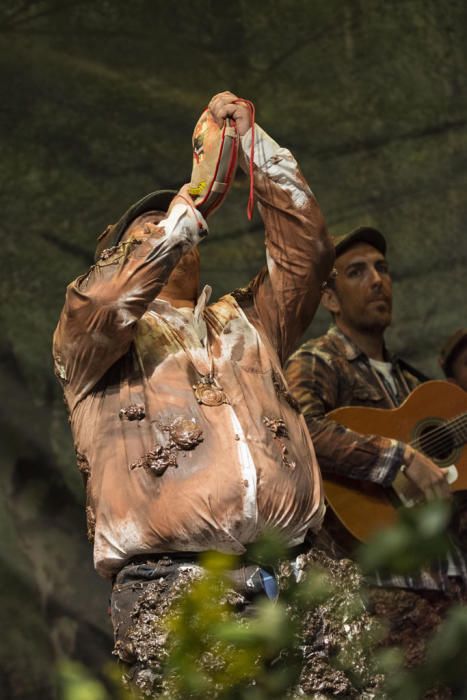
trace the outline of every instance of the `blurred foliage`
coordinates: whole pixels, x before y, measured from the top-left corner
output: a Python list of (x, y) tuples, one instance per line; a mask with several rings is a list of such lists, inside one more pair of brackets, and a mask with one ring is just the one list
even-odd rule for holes
[(467, 697), (467, 678), (465, 666), (465, 657), (467, 650), (467, 611), (465, 606), (453, 606), (442, 625), (433, 636), (428, 645), (425, 662), (415, 669), (408, 670), (404, 668), (402, 655), (395, 650), (387, 650), (379, 653), (379, 666), (386, 678), (386, 689), (387, 697), (392, 700), (421, 700), (429, 690), (440, 686), (451, 688), (452, 697), (458, 700), (462, 700)]
[(58, 676), (59, 690), (62, 700), (108, 700), (108, 694), (103, 684), (94, 678), (79, 664), (64, 660), (58, 667)]
[[(273, 661), (293, 645), (297, 632), (296, 625), (289, 619), (284, 604), (275, 604), (265, 599), (258, 605), (254, 619), (236, 619), (231, 613), (227, 597), (229, 581), (223, 576), (228, 563), (222, 555), (206, 558), (203, 564), (208, 573), (195, 583), (172, 613), (168, 621), (169, 638), (171, 642), (163, 697), (200, 699), (208, 697), (218, 697), (223, 700), (245, 699), (281, 698), (297, 676), (297, 670), (292, 666), (274, 665)], [(248, 688), (254, 678), (254, 691)]]
[(425, 565), (437, 558), (441, 558), (448, 551), (449, 541), (446, 532), (451, 516), (451, 508), (449, 502), (438, 500), (417, 507), (400, 509), (397, 523), (391, 528), (385, 529), (375, 534), (367, 545), (360, 548), (358, 558), (363, 570), (368, 574), (376, 571), (400, 574), (412, 574)]
[[(264, 598), (257, 604), (253, 615), (244, 617), (235, 612), (229, 603), (229, 583), (225, 573), (233, 563), (224, 555), (208, 555), (202, 563), (205, 572), (173, 606), (164, 623), (169, 639), (167, 657), (164, 662), (161, 689), (157, 697), (173, 700), (268, 700), (300, 697), (318, 700), (334, 697), (355, 697), (378, 700), (421, 700), (429, 690), (439, 686), (452, 689), (452, 698), (465, 698), (467, 691), (464, 657), (467, 652), (467, 610), (463, 607), (454, 607), (428, 644), (426, 659), (418, 668), (406, 669), (401, 650), (379, 646), (385, 631), (377, 625), (368, 630), (363, 604), (365, 588), (353, 589), (350, 575), (345, 587), (327, 567), (312, 565), (304, 576), (284, 578), (285, 551), (277, 539), (271, 536), (256, 544), (256, 550), (271, 564), (274, 557), (281, 584), (281, 594), (277, 603)], [(414, 510), (404, 523), (387, 530), (361, 549), (361, 558), (368, 571), (374, 566), (391, 570), (393, 563), (405, 572), (406, 550), (409, 545), (415, 550), (422, 545), (424, 564), (448, 550), (440, 548), (439, 535), (445, 526), (448, 509), (437, 501)], [(337, 673), (342, 672), (352, 679), (353, 692), (349, 694), (321, 691), (316, 686), (310, 695), (303, 691), (304, 641), (307, 615), (314, 610), (321, 616), (328, 614), (329, 609), (333, 610), (334, 620), (327, 632), (332, 639), (338, 630), (347, 630), (348, 643), (322, 649)], [(108, 689), (90, 677), (84, 668), (65, 662), (60, 668), (61, 700), (126, 700), (127, 689), (119, 684), (117, 667), (108, 667), (107, 676), (113, 689)], [(352, 623), (364, 620), (356, 635), (351, 633)], [(399, 526), (404, 529), (404, 537), (395, 536)]]

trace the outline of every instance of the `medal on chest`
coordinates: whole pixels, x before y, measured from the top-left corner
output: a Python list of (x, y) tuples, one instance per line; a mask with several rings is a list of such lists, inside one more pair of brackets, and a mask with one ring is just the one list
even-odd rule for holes
[(225, 404), (229, 403), (226, 395), (222, 387), (218, 383), (215, 378), (211, 376), (203, 377), (193, 386), (194, 393), (198, 403), (208, 406), (218, 406), (225, 403)]
[(197, 383), (192, 386), (197, 402), (202, 405), (214, 407), (230, 403), (222, 387), (218, 382), (215, 376), (215, 369), (214, 360), (209, 339), (207, 335), (203, 344), (205, 349), (206, 357), (204, 361), (198, 347), (196, 355), (188, 345), (185, 338), (179, 329), (168, 323), (163, 317), (162, 319), (168, 327), (169, 331), (175, 338), (180, 346), (185, 352), (191, 364), (199, 377)]

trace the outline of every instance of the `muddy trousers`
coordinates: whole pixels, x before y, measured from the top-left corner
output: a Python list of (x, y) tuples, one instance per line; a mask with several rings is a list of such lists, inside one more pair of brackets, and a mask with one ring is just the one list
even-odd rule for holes
[[(115, 639), (114, 653), (122, 664), (125, 683), (146, 695), (151, 696), (161, 691), (164, 663), (168, 656), (167, 637), (164, 621), (174, 602), (184, 594), (191, 583), (203, 575), (203, 570), (195, 557), (180, 555), (168, 555), (158, 558), (134, 561), (123, 567), (116, 577), (111, 596), (111, 616)], [(254, 614), (255, 605), (260, 598), (277, 599), (278, 587), (274, 574), (256, 565), (242, 566), (226, 573), (232, 585), (229, 600), (238, 614), (248, 616)]]

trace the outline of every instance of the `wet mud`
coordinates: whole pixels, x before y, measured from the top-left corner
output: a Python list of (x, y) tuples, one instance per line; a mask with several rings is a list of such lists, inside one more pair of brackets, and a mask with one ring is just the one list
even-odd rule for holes
[(288, 458), (288, 448), (282, 439), (289, 439), (289, 433), (286, 425), (283, 419), (279, 418), (272, 418), (265, 416), (263, 418), (263, 422), (272, 433), (280, 446), (281, 456), (284, 466), (292, 470), (296, 468), (296, 463)]
[[(355, 565), (347, 560), (337, 562), (318, 551), (312, 551), (293, 562), (286, 561), (281, 564), (278, 579), (285, 601), (288, 587), (297, 579), (302, 584), (315, 569), (324, 570), (334, 593), (323, 602), (311, 604), (305, 613), (292, 603), (288, 607), (287, 614), (298, 623), (299, 633), (298, 648), (304, 660), (298, 686), (289, 694), (290, 699), (307, 695), (316, 699), (335, 698), (361, 698), (365, 700), (382, 700), (382, 677), (372, 672), (370, 646), (377, 634), (377, 625), (366, 609), (359, 593), (361, 580)], [(193, 583), (203, 575), (203, 570), (198, 567), (177, 568), (176, 572), (171, 570), (169, 561), (167, 574), (134, 589), (133, 604), (128, 604), (127, 617), (129, 621), (116, 631), (117, 637), (114, 653), (124, 662), (124, 683), (137, 688), (144, 697), (170, 697), (170, 690), (164, 670), (173, 641), (168, 638), (166, 622), (174, 607)], [(254, 605), (250, 607), (243, 593), (228, 588), (222, 600), (228, 603), (236, 618), (247, 620), (254, 612)], [(208, 673), (221, 670), (225, 662), (213, 643), (213, 648), (199, 656), (199, 667)], [(287, 650), (281, 663), (287, 663)], [(229, 614), (225, 610), (220, 616)]]
[(179, 416), (173, 420), (170, 424), (160, 426), (161, 430), (168, 434), (168, 441), (166, 445), (156, 444), (153, 449), (130, 465), (130, 469), (144, 468), (151, 472), (157, 476), (162, 476), (169, 467), (178, 468), (177, 453), (181, 451), (192, 450), (203, 441), (203, 432), (195, 419)]

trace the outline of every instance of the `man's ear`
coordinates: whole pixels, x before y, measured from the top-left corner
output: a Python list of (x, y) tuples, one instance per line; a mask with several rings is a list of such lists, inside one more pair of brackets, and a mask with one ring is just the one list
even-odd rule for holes
[(323, 292), (321, 299), (321, 303), (324, 308), (332, 314), (334, 315), (340, 311), (340, 306), (335, 290), (327, 286), (326, 286)]

